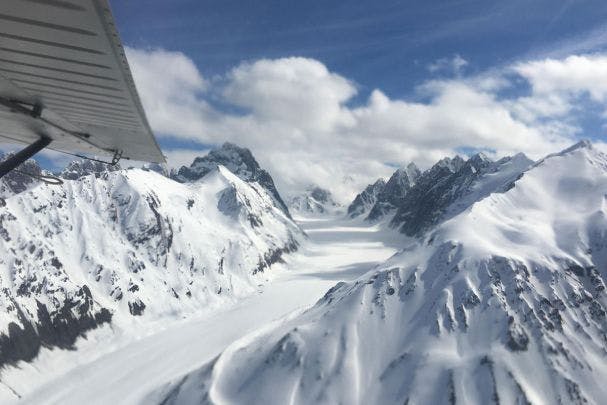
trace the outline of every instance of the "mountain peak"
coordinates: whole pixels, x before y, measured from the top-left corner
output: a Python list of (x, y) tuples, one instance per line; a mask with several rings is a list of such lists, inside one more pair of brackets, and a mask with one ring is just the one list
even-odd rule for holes
[(268, 172), (261, 168), (250, 150), (246, 148), (240, 147), (232, 143), (226, 142), (220, 147), (209, 151), (207, 155), (195, 158), (193, 162), (190, 166), (182, 166), (177, 173), (170, 176), (176, 181), (183, 183), (195, 182), (202, 178), (212, 171), (216, 170), (218, 166), (222, 166), (246, 182), (257, 182), (271, 194), (275, 201), (277, 206), (288, 216), (290, 216), (287, 207), (275, 186), (273, 179)]
[(441, 168), (445, 168), (452, 172), (456, 172), (460, 170), (464, 166), (465, 162), (463, 158), (457, 155), (453, 158), (445, 157), (437, 162), (430, 170), (436, 170)]
[(583, 149), (592, 150), (594, 149), (592, 143), (588, 139), (584, 139), (580, 141), (558, 153), (558, 155), (561, 155), (569, 153), (578, 150)]
[(552, 159), (574, 155), (580, 155), (589, 156), (592, 158), (604, 159), (605, 155), (601, 152), (593, 147), (592, 143), (588, 140), (581, 140), (573, 145), (559, 152), (551, 154), (540, 160), (534, 166), (539, 166)]
[(116, 171), (121, 169), (120, 164), (112, 165), (88, 159), (79, 159), (71, 162), (62, 170), (59, 176), (64, 179), (69, 180), (77, 180), (85, 176), (93, 174), (98, 177), (105, 173)]
[(349, 206), (347, 211), (350, 218), (355, 218), (368, 212), (374, 206), (377, 201), (378, 197), (385, 187), (386, 185), (385, 180), (380, 178), (374, 183), (367, 186), (362, 192), (358, 194)]
[(483, 163), (492, 162), (492, 158), (491, 160), (486, 154), (482, 152), (478, 152), (470, 157), (468, 161), (475, 162)]
[(240, 147), (232, 143), (226, 142), (220, 147), (209, 151), (207, 155), (196, 157), (190, 167), (182, 166), (174, 177), (178, 182), (189, 182), (198, 180), (214, 169), (219, 165), (225, 166), (229, 170), (241, 177), (251, 178), (256, 172), (260, 170), (260, 166), (249, 149)]

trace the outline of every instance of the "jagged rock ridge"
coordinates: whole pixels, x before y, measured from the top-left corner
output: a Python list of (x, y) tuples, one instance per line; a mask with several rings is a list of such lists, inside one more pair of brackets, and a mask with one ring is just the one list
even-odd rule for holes
[(415, 164), (411, 163), (404, 168), (397, 169), (379, 193), (375, 203), (368, 214), (367, 219), (371, 221), (377, 220), (392, 212), (400, 206), (410, 189), (414, 186), (421, 175), (420, 171)]
[(77, 180), (84, 176), (93, 175), (96, 177), (107, 177), (110, 172), (116, 171), (121, 169), (120, 163), (113, 165), (94, 160), (86, 159), (79, 159), (71, 162), (59, 173), (59, 177), (68, 180)]
[(350, 218), (355, 218), (368, 213), (373, 207), (377, 201), (379, 195), (385, 186), (386, 182), (382, 179), (378, 179), (375, 183), (368, 185), (362, 192), (357, 195), (353, 201), (348, 207), (347, 213)]
[(398, 169), (385, 184), (379, 181), (375, 185), (367, 187), (354, 201), (349, 208), (350, 218), (366, 214), (365, 220), (372, 221), (388, 218), (390, 227), (399, 229), (403, 233), (410, 236), (420, 236), (437, 224), (457, 214), (482, 197), (506, 187), (534, 163), (522, 153), (494, 162), (481, 152), (465, 160), (458, 156), (454, 158), (444, 158), (422, 173), (413, 165), (409, 165), (408, 170)]

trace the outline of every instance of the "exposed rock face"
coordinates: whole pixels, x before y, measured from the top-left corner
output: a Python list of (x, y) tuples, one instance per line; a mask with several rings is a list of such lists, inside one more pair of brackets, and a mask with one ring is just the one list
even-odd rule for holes
[(458, 156), (454, 158), (444, 158), (422, 173), (412, 164), (404, 169), (398, 169), (385, 184), (380, 181), (367, 187), (354, 201), (347, 210), (351, 218), (366, 214), (365, 220), (376, 221), (385, 218), (389, 218), (389, 225), (410, 236), (419, 236), (441, 222), (457, 214), (479, 200), (494, 192), (501, 192), (534, 163), (523, 154), (507, 157), (495, 162), (480, 152), (466, 160)]
[(488, 194), (499, 190), (508, 180), (513, 181), (532, 164), (531, 160), (521, 154), (494, 162), (481, 153), (473, 156), (466, 161), (458, 157), (452, 159), (446, 158), (439, 162), (419, 177), (416, 184), (408, 190), (398, 205), (398, 209), (391, 222), (391, 226), (410, 236), (418, 236), (449, 216), (454, 215)]
[(112, 165), (86, 159), (79, 159), (71, 162), (63, 169), (59, 175), (62, 178), (68, 180), (77, 180), (84, 176), (93, 175), (98, 178), (103, 176), (107, 177), (108, 173), (116, 171), (121, 169), (120, 164)]
[(348, 207), (347, 213), (350, 218), (354, 218), (368, 214), (378, 200), (378, 197), (384, 188), (386, 184), (385, 180), (379, 179), (373, 184), (368, 185), (361, 193), (357, 195), (353, 201)]
[(268, 172), (261, 168), (249, 149), (239, 147), (230, 143), (224, 143), (220, 148), (211, 150), (206, 156), (201, 157), (197, 157), (189, 167), (183, 166), (171, 177), (175, 180), (182, 183), (193, 182), (202, 178), (220, 165), (225, 167), (230, 171), (243, 180), (247, 182), (256, 182), (266, 189), (274, 199), (276, 204), (285, 214), (290, 215), (287, 207), (275, 186), (273, 179)]
[[(77, 338), (84, 335), (88, 330), (93, 329), (100, 325), (111, 321), (112, 315), (107, 309), (102, 307), (93, 300), (88, 286), (84, 285), (67, 297), (50, 312), (47, 306), (37, 301), (36, 313), (37, 321), (33, 322), (23, 311), (18, 302), (19, 298), (12, 298), (7, 291), (3, 291), (3, 298), (13, 302), (8, 311), (16, 310), (17, 322), (10, 322), (7, 327), (7, 332), (0, 334), (0, 365), (13, 364), (20, 360), (30, 361), (35, 358), (41, 347), (56, 347), (64, 349), (71, 349)], [(28, 284), (20, 284), (20, 294), (31, 294)]]

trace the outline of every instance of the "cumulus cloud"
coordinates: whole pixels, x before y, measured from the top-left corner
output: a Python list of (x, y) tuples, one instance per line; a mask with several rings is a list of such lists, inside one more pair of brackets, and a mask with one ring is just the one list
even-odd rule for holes
[[(604, 101), (607, 91), (607, 83), (597, 85), (596, 78), (604, 76), (601, 57), (593, 56), (528, 62), (473, 77), (433, 80), (420, 85), (413, 100), (391, 98), (377, 88), (364, 101), (351, 105), (358, 94), (357, 85), (316, 60), (298, 57), (261, 60), (240, 64), (215, 81), (206, 80), (187, 56), (173, 51), (128, 49), (128, 57), (151, 124), (159, 136), (195, 140), (204, 144), (218, 144), (229, 141), (251, 148), (262, 165), (270, 170), (282, 190), (288, 193), (315, 183), (347, 198), (366, 184), (391, 173), (395, 164), (413, 161), (424, 167), (447, 155), (453, 155), (461, 148), (470, 147), (492, 151), (496, 156), (523, 151), (537, 158), (573, 143), (579, 128), (567, 115), (573, 107), (573, 98), (587, 92), (596, 102)], [(200, 152), (177, 149), (166, 151), (171, 166), (179, 166)], [(501, 93), (521, 80), (530, 88), (522, 94), (506, 97)], [(448, 62), (456, 69), (462, 69), (467, 62), (462, 59)]]
[(329, 72), (325, 65), (315, 60), (297, 57), (274, 60), (260, 60), (252, 64), (246, 63), (232, 70), (228, 76), (228, 84), (223, 93), (227, 101), (247, 109), (259, 120), (284, 124), (308, 131), (331, 131), (338, 125), (343, 125), (349, 122), (347, 111), (343, 108), (343, 104), (356, 94), (356, 88), (350, 81), (336, 74)]
[(151, 126), (158, 135), (167, 135), (172, 134), (182, 137), (197, 138), (205, 128), (204, 121), (204, 114), (211, 111), (210, 107), (204, 102), (202, 96), (209, 86), (208, 82), (204, 79), (193, 61), (181, 52), (170, 52), (162, 49), (140, 50), (126, 47), (126, 52), (129, 62), (146, 114)]
[(594, 101), (603, 102), (607, 100), (607, 55), (574, 55), (563, 59), (546, 59), (516, 64), (512, 69), (526, 79), (532, 87), (534, 94), (548, 96), (556, 94), (575, 95), (588, 94)]

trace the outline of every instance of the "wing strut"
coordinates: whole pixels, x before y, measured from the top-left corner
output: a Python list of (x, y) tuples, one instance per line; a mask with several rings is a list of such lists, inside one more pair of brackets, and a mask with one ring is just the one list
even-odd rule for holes
[(0, 178), (2, 177), (26, 161), (40, 151), (50, 144), (52, 141), (49, 137), (41, 136), (38, 140), (10, 157), (6, 160), (0, 163)]

